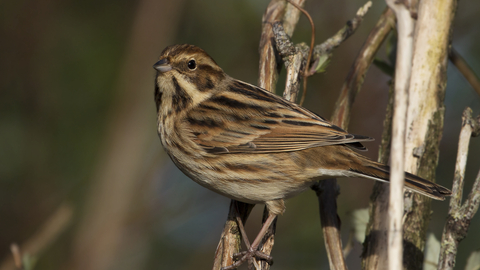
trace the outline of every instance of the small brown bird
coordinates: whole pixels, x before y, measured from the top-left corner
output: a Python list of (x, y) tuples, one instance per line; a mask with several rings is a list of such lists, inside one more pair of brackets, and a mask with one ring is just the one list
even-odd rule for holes
[[(200, 185), (232, 199), (253, 204), (266, 204), (270, 214), (264, 226), (244, 258), (253, 256), (266, 230), (275, 217), (285, 211), (284, 200), (296, 195), (309, 188), (315, 181), (337, 177), (360, 177), (389, 182), (389, 167), (358, 154), (355, 150), (366, 150), (361, 142), (373, 140), (369, 137), (350, 134), (314, 113), (261, 88), (235, 79), (227, 75), (205, 51), (193, 45), (172, 45), (163, 50), (159, 60), (153, 65), (157, 72), (155, 83), (155, 99), (158, 115), (158, 131), (163, 147), (180, 170)], [(438, 200), (443, 200), (451, 193), (448, 189), (409, 173), (405, 173), (405, 188)]]

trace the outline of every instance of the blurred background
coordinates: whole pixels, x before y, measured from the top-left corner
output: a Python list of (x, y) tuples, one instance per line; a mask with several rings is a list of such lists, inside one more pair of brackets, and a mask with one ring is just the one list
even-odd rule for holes
[[(153, 98), (154, 64), (165, 46), (177, 43), (192, 43), (205, 49), (229, 75), (253, 84), (258, 83), (258, 48), (262, 15), (269, 1), (178, 0), (174, 1), (144, 0), (78, 0), (20, 0), (0, 2), (0, 269), (13, 269), (10, 248), (16, 242), (38, 269), (211, 269), (215, 249), (228, 212), (229, 200), (199, 186), (179, 172), (163, 151), (156, 133), (156, 114)], [(287, 201), (287, 212), (279, 218), (274, 250), (275, 269), (328, 269), (328, 261), (325, 254), (315, 194), (309, 191)], [(373, 5), (357, 32), (336, 50), (327, 72), (309, 78), (306, 107), (329, 119), (342, 84), (360, 47), (385, 7), (384, 1), (374, 1)], [(462, 111), (469, 105), (477, 116), (480, 112), (480, 98), (456, 69), (450, 65), (448, 71), (445, 125), (437, 176), (438, 183), (451, 188)], [(376, 137), (377, 141), (367, 144), (369, 157), (376, 159), (388, 94), (388, 76), (372, 66), (353, 108), (349, 132)], [(454, 27), (453, 46), (480, 75), (480, 31), (480, 1), (460, 1)], [(357, 0), (308, 0), (305, 7), (316, 22), (317, 44), (331, 36), (348, 21), (365, 2)], [(340, 179), (341, 191), (338, 201), (344, 241), (348, 239), (352, 210), (367, 207), (373, 183), (363, 179)], [(480, 215), (476, 214), (467, 237), (460, 245), (457, 266), (462, 269), (470, 252), (480, 248)], [(480, 139), (472, 139), (465, 190), (469, 191), (480, 166)], [(440, 238), (447, 213), (448, 203), (434, 201), (430, 231)], [(293, 37), (294, 42), (310, 42), (310, 25), (302, 16)], [(247, 224), (247, 231), (252, 237), (258, 232), (263, 206), (256, 206)], [(360, 269), (361, 244), (356, 243), (348, 259), (349, 269)], [(282, 91), (285, 80), (281, 75), (277, 89)], [(380, 57), (386, 55), (383, 48)]]

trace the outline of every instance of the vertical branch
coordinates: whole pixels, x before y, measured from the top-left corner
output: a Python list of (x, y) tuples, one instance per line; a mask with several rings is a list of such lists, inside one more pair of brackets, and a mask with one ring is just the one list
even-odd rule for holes
[[(277, 80), (280, 67), (280, 63), (275, 46), (274, 34), (272, 29), (274, 21), (282, 21), (286, 33), (290, 36), (292, 35), (301, 13), (291, 5), (287, 5), (285, 0), (271, 0), (262, 18), (262, 32), (259, 47), (260, 60), (259, 65), (259, 86), (272, 92), (275, 92), (275, 85)], [(238, 215), (242, 218), (242, 222), (245, 223), (251, 210), (253, 209), (254, 205), (250, 205), (238, 202), (238, 212), (233, 206), (235, 201), (232, 201), (227, 220), (222, 233), (221, 238), (216, 250), (213, 269), (216, 270), (232, 264), (233, 260), (233, 254), (239, 251), (241, 240), (240, 233), (238, 230), (238, 226), (232, 217)], [(273, 247), (276, 221), (276, 218), (265, 235), (258, 249), (266, 254), (270, 254)], [(261, 269), (269, 269), (269, 265), (258, 260), (256, 265), (260, 265)], [(294, 0), (297, 5), (303, 6), (305, 0)]]
[(221, 237), (215, 253), (214, 260), (213, 270), (218, 270), (224, 267), (232, 265), (234, 263), (233, 259), (233, 255), (239, 252), (241, 245), (241, 234), (236, 219), (238, 215), (244, 225), (254, 206), (253, 204), (248, 204), (240, 202), (233, 200), (231, 200), (228, 217), (221, 235)]
[(330, 269), (341, 270), (348, 269), (344, 257), (340, 232), (341, 221), (337, 213), (337, 207), (336, 200), (339, 193), (339, 188), (336, 179), (326, 179), (318, 182), (311, 187), (315, 191), (318, 198), (321, 223), (327, 255), (329, 260)]
[[(407, 116), (407, 129), (405, 149), (405, 171), (411, 172), (431, 181), (435, 180), (435, 169), (438, 163), (440, 139), (442, 135), (444, 111), (444, 102), (446, 83), (447, 60), (452, 28), (456, 7), (456, 0), (447, 0), (440, 3), (435, 0), (424, 0), (419, 3), (418, 18), (414, 38), (414, 49), (411, 78), (409, 89), (409, 102)], [(405, 200), (405, 207), (403, 231), (404, 235), (404, 259), (404, 268), (409, 269), (422, 269), (426, 232), (431, 211), (430, 212), (431, 199), (420, 195), (414, 195), (408, 191)]]
[[(259, 86), (272, 92), (275, 92), (275, 86), (281, 66), (281, 62), (276, 47), (273, 29), (274, 22), (279, 20), (283, 22), (285, 31), (288, 36), (292, 36), (296, 25), (300, 16), (300, 11), (292, 5), (287, 3), (283, 0), (280, 1), (272, 0), (264, 14), (262, 22), (263, 24), (262, 34), (260, 44)], [(274, 241), (274, 237), (276, 229), (276, 223), (277, 219), (275, 219), (269, 228), (262, 241), (258, 249), (265, 254), (269, 255), (273, 249)], [(271, 266), (264, 261), (256, 259), (256, 264), (259, 265), (261, 270), (268, 270)], [(294, 0), (293, 2), (299, 6), (303, 6), (305, 1), (306, 0)], [(268, 215), (266, 206), (265, 208), (262, 223), (264, 223)]]
[[(292, 36), (294, 30), (300, 15), (299, 11), (291, 5), (287, 5), (286, 0), (271, 0), (262, 18), (262, 31), (259, 48), (260, 59), (259, 68), (259, 81), (258, 86), (275, 93), (275, 87), (278, 76), (279, 70), (281, 66), (278, 58), (278, 54), (275, 48), (275, 41), (272, 29), (274, 21), (282, 21), (287, 35)], [(300, 6), (304, 5), (305, 0), (294, 0), (295, 3)]]
[[(363, 244), (362, 261), (362, 269), (366, 269), (370, 270), (377, 269), (388, 269), (388, 239), (387, 235), (388, 227), (388, 220), (384, 219), (388, 215), (389, 185), (379, 181), (375, 181), (373, 191), (370, 200), (369, 215), (370, 219), (367, 225), (365, 240)], [(394, 95), (394, 87), (393, 82), (391, 82), (389, 92), (389, 98), (383, 125), (384, 126), (379, 153), (378, 161), (382, 163), (388, 163), (390, 155), (391, 138), (393, 111)]]
[(463, 193), (463, 189), (466, 165), (470, 139), (471, 137), (480, 135), (480, 116), (476, 119), (472, 119), (472, 110), (469, 108), (465, 108), (462, 118), (462, 127), (458, 144), (457, 161), (456, 160), (455, 174), (452, 191), (452, 197), (450, 201), (449, 213), (447, 218), (447, 222), (443, 231), (438, 269), (452, 270), (455, 265), (455, 259), (459, 242), (466, 236), (469, 226), (471, 220), (477, 211), (480, 203), (480, 170), (474, 184), (472, 190), (464, 204), (461, 203)]
[(280, 67), (277, 58), (273, 36), (272, 26), (274, 21), (281, 20), (284, 14), (286, 2), (283, 0), (272, 0), (269, 4), (262, 18), (262, 32), (259, 47), (260, 60), (259, 67), (259, 77), (258, 86), (275, 93), (275, 87), (278, 76), (278, 71)]
[[(346, 79), (337, 103), (331, 122), (343, 128), (347, 127), (350, 114), (350, 109), (356, 95), (359, 91), (363, 83), (363, 79), (371, 64), (374, 56), (392, 27), (391, 20), (393, 14), (387, 9), (380, 18), (378, 23), (368, 36), (366, 41), (362, 47)], [(336, 196), (338, 193), (338, 186), (335, 179), (331, 179), (321, 181), (313, 187), (317, 194), (320, 206), (320, 212), (325, 241), (331, 269), (346, 269), (341, 247), (340, 230), (340, 221), (336, 212)]]
[(402, 257), (403, 253), (402, 234), (403, 198), (404, 176), (404, 161), (405, 125), (407, 113), (408, 95), (408, 86), (410, 79), (413, 50), (413, 41), (414, 21), (405, 2), (390, 0), (385, 1), (395, 13), (397, 20), (398, 38), (395, 74), (395, 94), (393, 120), (392, 135), (391, 160), (390, 193), (388, 212), (389, 221), (388, 240), (388, 268), (392, 270), (398, 270), (402, 269)]

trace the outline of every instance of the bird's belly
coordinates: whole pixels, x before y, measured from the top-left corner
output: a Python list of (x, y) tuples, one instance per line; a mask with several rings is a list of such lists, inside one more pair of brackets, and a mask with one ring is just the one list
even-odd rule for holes
[(172, 159), (183, 172), (193, 180), (199, 184), (217, 193), (236, 200), (248, 203), (262, 203), (273, 200), (290, 198), (309, 188), (315, 179), (310, 175), (307, 174), (307, 170), (289, 163), (288, 153), (284, 153), (284, 155), (260, 154), (228, 154), (194, 160), (180, 160), (172, 156)]

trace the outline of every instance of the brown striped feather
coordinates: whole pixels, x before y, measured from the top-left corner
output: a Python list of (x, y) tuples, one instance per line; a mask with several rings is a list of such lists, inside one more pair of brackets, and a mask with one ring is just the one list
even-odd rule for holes
[[(186, 114), (184, 124), (186, 130), (190, 130), (196, 135), (194, 141), (208, 152), (217, 154), (236, 153), (269, 153), (301, 150), (316, 147), (329, 145), (354, 143), (373, 140), (369, 137), (350, 134), (313, 113), (260, 88), (238, 81), (234, 81), (235, 87), (230, 87), (228, 91), (217, 92), (208, 99), (200, 103)], [(359, 148), (364, 146), (360, 144), (355, 146)], [(206, 115), (205, 108), (209, 108)]]

